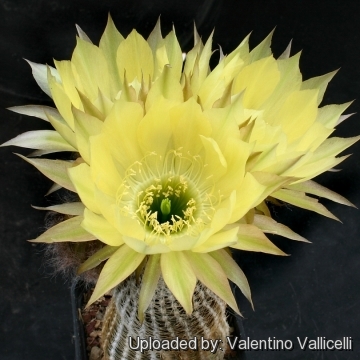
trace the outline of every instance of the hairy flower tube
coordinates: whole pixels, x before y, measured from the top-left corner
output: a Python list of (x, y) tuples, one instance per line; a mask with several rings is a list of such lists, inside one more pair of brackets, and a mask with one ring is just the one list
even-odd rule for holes
[[(271, 34), (253, 50), (249, 50), (248, 37), (232, 52), (225, 57), (221, 50), (218, 66), (211, 70), (209, 64), (212, 53), (212, 34), (204, 45), (196, 31), (194, 46), (184, 58), (174, 30), (163, 39), (159, 22), (147, 40), (134, 30), (125, 38), (117, 31), (110, 17), (99, 46), (94, 45), (79, 27), (76, 47), (70, 61), (55, 61), (55, 68), (30, 62), (36, 82), (54, 101), (56, 108), (32, 105), (10, 108), (15, 112), (38, 117), (50, 122), (55, 130), (27, 132), (3, 144), (37, 149), (31, 158), (22, 157), (56, 183), (55, 188), (63, 187), (78, 194), (81, 201), (52, 206), (51, 210), (70, 215), (69, 219), (51, 228), (33, 241), (47, 243), (64, 241), (79, 242), (99, 239), (105, 246), (83, 263), (78, 271), (83, 272), (105, 262), (90, 303), (120, 283), (136, 270), (144, 269), (139, 302), (139, 318), (143, 315), (153, 295), (160, 275), (187, 313), (192, 313), (192, 298), (196, 282), (200, 281), (238, 312), (227, 278), (237, 285), (251, 302), (250, 290), (245, 276), (231, 256), (229, 248), (285, 255), (264, 234), (273, 233), (295, 240), (307, 241), (287, 227), (273, 220), (265, 200), (276, 199), (335, 218), (312, 194), (352, 206), (346, 199), (310, 180), (315, 176), (334, 167), (346, 157), (335, 157), (359, 139), (329, 138), (337, 125), (348, 116), (341, 115), (350, 104), (319, 106), (327, 85), (334, 73), (303, 81), (299, 68), (299, 54), (290, 57), (289, 48), (276, 60), (270, 50)], [(58, 151), (78, 152), (77, 159), (68, 161), (33, 158)]]

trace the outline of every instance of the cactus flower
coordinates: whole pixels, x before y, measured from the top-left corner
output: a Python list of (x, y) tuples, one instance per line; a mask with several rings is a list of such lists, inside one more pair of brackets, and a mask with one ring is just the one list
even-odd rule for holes
[(209, 63), (212, 52), (212, 34), (204, 44), (195, 30), (195, 45), (184, 57), (174, 30), (163, 39), (159, 22), (147, 40), (133, 30), (125, 39), (117, 30), (110, 17), (98, 47), (80, 30), (71, 60), (55, 61), (55, 68), (30, 62), (36, 82), (54, 101), (56, 108), (29, 105), (10, 108), (16, 112), (41, 118), (51, 123), (55, 130), (26, 132), (4, 144), (37, 149), (33, 155), (38, 157), (51, 152), (68, 151), (78, 153), (77, 159), (69, 161), (22, 157), (60, 186), (77, 193), (81, 201), (52, 206), (51, 210), (70, 215), (69, 219), (51, 228), (32, 241), (41, 242), (101, 240), (105, 246), (81, 265), (79, 273), (105, 262), (90, 303), (120, 283), (136, 270), (144, 268), (139, 303), (139, 316), (142, 317), (153, 295), (160, 275), (187, 313), (192, 313), (192, 296), (198, 279), (238, 312), (227, 278), (237, 284), (251, 302), (250, 290), (245, 276), (230, 255), (229, 248), (285, 255), (264, 234), (275, 233), (294, 240), (307, 241), (287, 227), (273, 220), (265, 201), (270, 197), (335, 218), (313, 195), (352, 205), (347, 200), (311, 180), (315, 176), (334, 167), (346, 157), (335, 157), (360, 138), (328, 138), (340, 122), (347, 117), (342, 114), (350, 104), (319, 106), (327, 85), (334, 73), (303, 81), (299, 68), (299, 54), (290, 57), (289, 48), (276, 60), (270, 50), (271, 34), (253, 50), (249, 50), (248, 37), (227, 57), (220, 51), (219, 63), (211, 71)]

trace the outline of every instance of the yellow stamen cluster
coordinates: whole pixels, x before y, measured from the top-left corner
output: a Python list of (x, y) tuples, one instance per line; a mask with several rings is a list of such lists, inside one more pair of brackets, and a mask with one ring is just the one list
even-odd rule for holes
[[(138, 208), (136, 212), (139, 216), (141, 222), (155, 234), (160, 235), (169, 236), (175, 233), (181, 232), (185, 227), (189, 228), (191, 224), (196, 222), (194, 215), (197, 209), (195, 199), (191, 197), (187, 194), (188, 184), (187, 180), (182, 176), (174, 180), (174, 176), (170, 176), (166, 179), (165, 184), (161, 184), (161, 179), (156, 179), (154, 184), (152, 184), (143, 191), (138, 192)], [(163, 204), (166, 199), (169, 207), (174, 209), (167, 214), (162, 211), (160, 203)], [(172, 187), (169, 183), (173, 184)]]
[(116, 205), (121, 216), (131, 217), (139, 223), (146, 231), (146, 237), (144, 241), (149, 244), (158, 241), (165, 244), (170, 240), (170, 236), (185, 235), (197, 237), (206, 225), (213, 220), (214, 206), (221, 200), (221, 194), (213, 194), (213, 179), (207, 179), (204, 183), (202, 173), (205, 166), (199, 156), (184, 156), (180, 149), (168, 151), (165, 156), (159, 156), (154, 152), (150, 153), (140, 161), (136, 161), (127, 169), (126, 174), (117, 191)]

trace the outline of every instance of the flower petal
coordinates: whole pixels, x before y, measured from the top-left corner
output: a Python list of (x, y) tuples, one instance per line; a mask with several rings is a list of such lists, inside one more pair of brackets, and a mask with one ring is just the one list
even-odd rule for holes
[(106, 138), (113, 157), (125, 170), (136, 161), (139, 161), (144, 157), (138, 144), (138, 139), (137, 130), (139, 124), (143, 117), (143, 108), (137, 103), (124, 103), (118, 100), (114, 105), (112, 110), (104, 122), (102, 133)]
[(109, 98), (114, 99), (117, 94), (121, 88), (120, 74), (119, 74), (117, 66), (117, 50), (120, 44), (124, 39), (122, 35), (118, 31), (115, 26), (111, 17), (109, 13), (106, 29), (100, 40), (99, 47), (103, 53), (107, 62), (109, 71), (109, 76), (111, 84), (111, 92), (112, 96)]
[(77, 38), (77, 43), (73, 53), (71, 61), (78, 75), (77, 84), (77, 88), (91, 100), (95, 100), (98, 94), (98, 89), (100, 89), (106, 96), (111, 97), (110, 84), (110, 76), (107, 63), (104, 55), (98, 47), (90, 43), (79, 38)]
[(47, 177), (55, 182), (59, 185), (71, 191), (75, 191), (75, 188), (68, 175), (67, 170), (71, 168), (73, 165), (71, 162), (59, 160), (35, 159), (29, 159), (22, 155), (16, 154), (23, 159), (34, 166)]
[(240, 224), (238, 231), (238, 240), (237, 244), (229, 246), (236, 249), (248, 251), (261, 252), (276, 255), (280, 255), (285, 256), (286, 254), (272, 243), (265, 235), (260, 229), (253, 225), (247, 224)]
[(77, 274), (79, 275), (86, 271), (87, 271), (94, 268), (110, 257), (117, 251), (119, 247), (106, 245), (91, 256), (83, 263), (78, 267)]
[(232, 292), (226, 275), (220, 264), (213, 257), (208, 254), (199, 254), (189, 251), (185, 252), (185, 253), (188, 260), (193, 271), (196, 276), (196, 278), (212, 291), (228, 304), (236, 313), (240, 314), (236, 301)]
[(308, 196), (303, 192), (292, 190), (285, 189), (281, 189), (273, 193), (272, 197), (302, 208), (316, 212), (324, 216), (331, 218), (335, 220), (340, 221), (338, 218), (329, 211), (323, 205), (319, 203), (317, 199)]
[(311, 180), (303, 182), (294, 184), (287, 185), (286, 188), (293, 190), (299, 191), (314, 195), (325, 198), (344, 205), (354, 207), (356, 206), (342, 196), (319, 184)]
[(84, 215), (84, 219), (81, 225), (84, 229), (95, 236), (99, 240), (110, 246), (121, 246), (124, 242), (122, 236), (115, 228), (100, 215), (95, 214), (89, 210), (85, 208)]
[(126, 71), (127, 81), (132, 82), (135, 78), (141, 83), (142, 78), (147, 81), (148, 78), (153, 76), (154, 69), (154, 65), (152, 52), (148, 44), (143, 37), (133, 30), (126, 39), (121, 42), (117, 51), (117, 64), (120, 77), (122, 82), (124, 82), (124, 75)]
[(163, 70), (159, 78), (153, 83), (149, 92), (147, 96), (146, 105), (147, 111), (155, 103), (157, 99), (161, 97), (178, 102), (183, 102), (183, 93), (182, 88), (180, 84), (177, 80), (175, 76), (174, 70), (172, 69), (170, 65), (165, 65)]
[(260, 229), (265, 233), (269, 233), (278, 235), (294, 240), (298, 241), (309, 242), (309, 241), (293, 231), (288, 227), (275, 221), (271, 217), (262, 215), (255, 214), (253, 224), (254, 225)]
[(93, 136), (89, 139), (91, 166), (90, 166), (92, 177), (98, 189), (105, 194), (115, 199), (118, 190), (122, 182), (122, 179), (117, 168), (113, 159), (112, 155), (108, 149), (108, 137), (102, 135), (97, 136)]
[(280, 72), (279, 72), (276, 60), (271, 56), (269, 56), (253, 63), (243, 68), (234, 80), (233, 89), (233, 94), (237, 94), (245, 90), (244, 97), (244, 104), (246, 108), (252, 109), (256, 109), (260, 107), (272, 93), (276, 87), (280, 79)]
[(76, 78), (78, 75), (71, 61), (55, 61), (54, 62), (60, 77), (61, 77), (61, 81), (62, 87), (67, 96), (73, 105), (78, 108), (82, 108), (80, 98), (78, 93), (77, 86)]
[(158, 254), (169, 253), (171, 249), (167, 245), (160, 242), (158, 242), (154, 244), (147, 244), (145, 240), (140, 240), (137, 238), (129, 236), (123, 236), (123, 239), (126, 245), (133, 249), (133, 250), (138, 252), (141, 253), (149, 255)]
[(194, 252), (205, 253), (228, 247), (237, 243), (237, 237), (238, 229), (239, 228), (235, 227), (229, 230), (219, 232), (209, 237), (204, 243), (199, 246), (194, 247), (190, 250)]
[(85, 32), (81, 29), (79, 25), (75, 24), (77, 25), (75, 25), (79, 36), (82, 40), (86, 41), (92, 44), (92, 42)]
[(90, 137), (96, 135), (100, 133), (102, 128), (103, 122), (96, 118), (73, 107), (72, 109), (74, 117), (75, 127), (75, 132), (77, 147), (83, 159), (89, 164), (90, 162)]
[(82, 163), (78, 165), (68, 169), (68, 173), (72, 183), (76, 190), (81, 200), (88, 209), (95, 213), (99, 214), (100, 212), (98, 206), (96, 202), (94, 193), (95, 191), (95, 185), (91, 177), (90, 167), (86, 163)]
[(73, 202), (69, 203), (64, 203), (62, 204), (45, 207), (31, 206), (34, 208), (38, 210), (53, 211), (63, 214), (68, 215), (74, 215), (72, 216), (79, 215), (83, 215), (85, 207), (82, 202)]
[(77, 150), (69, 144), (58, 132), (51, 130), (38, 130), (36, 131), (29, 131), (19, 135), (12, 139), (0, 145), (1, 146), (17, 146), (26, 148), (46, 150), (49, 152), (74, 151)]
[(48, 118), (46, 114), (54, 115), (56, 116), (60, 116), (60, 115), (57, 109), (48, 106), (38, 105), (26, 105), (24, 106), (16, 106), (7, 108), (8, 110), (24, 115), (31, 116), (39, 118), (48, 122)]
[(56, 69), (47, 65), (46, 65), (35, 63), (25, 59), (31, 67), (32, 69), (32, 73), (34, 77), (35, 80), (41, 89), (50, 97), (52, 97), (52, 96), (47, 79), (48, 77), (48, 69), (50, 70), (51, 74), (55, 77), (57, 81), (60, 81), (60, 78)]
[(74, 121), (71, 109), (72, 104), (62, 85), (57, 82), (55, 78), (51, 74), (48, 70), (48, 79), (47, 79), (49, 86), (54, 102), (62, 117), (67, 123), (71, 130), (74, 130)]
[(61, 116), (59, 113), (52, 112), (50, 113), (46, 112), (46, 117), (47, 115), (48, 120), (57, 132), (71, 145), (75, 148), (77, 148), (76, 139), (74, 132), (65, 121)]
[(161, 268), (163, 279), (170, 290), (183, 307), (187, 314), (191, 314), (193, 309), (192, 299), (196, 284), (196, 277), (192, 269), (192, 267), (188, 259), (184, 252), (171, 252), (169, 253), (161, 254)]
[(155, 293), (159, 279), (161, 274), (160, 259), (160, 253), (155, 255), (149, 256), (142, 279), (138, 305), (138, 317), (141, 323), (144, 319), (145, 310), (146, 311)]
[(163, 100), (161, 100), (151, 107), (139, 124), (137, 133), (138, 137), (138, 142), (145, 154), (154, 152), (158, 155), (164, 156), (169, 149), (175, 149), (172, 145), (172, 134), (171, 123), (169, 120), (169, 112), (174, 105), (170, 102)]
[(119, 284), (124, 280), (132, 273), (133, 273), (143, 260), (146, 254), (141, 254), (134, 251), (126, 245), (124, 244), (110, 257), (104, 266), (101, 272), (95, 288), (93, 293), (91, 297), (86, 306), (87, 307), (107, 292)]
[(227, 251), (223, 249), (209, 253), (210, 257), (211, 256), (219, 263), (227, 277), (230, 280), (237, 285), (245, 297), (246, 297), (253, 307), (251, 296), (251, 292), (248, 281), (245, 275), (238, 265)]
[(336, 70), (329, 73), (319, 76), (311, 78), (303, 82), (301, 86), (301, 90), (311, 89), (315, 89), (319, 90), (317, 103), (320, 104), (323, 99), (324, 94), (328, 84), (331, 80), (336, 74), (338, 70)]
[(83, 219), (83, 216), (76, 216), (62, 222), (52, 227), (35, 239), (29, 240), (30, 242), (39, 243), (70, 242), (80, 242), (94, 240), (97, 238), (94, 235), (89, 233), (81, 227), (81, 223)]

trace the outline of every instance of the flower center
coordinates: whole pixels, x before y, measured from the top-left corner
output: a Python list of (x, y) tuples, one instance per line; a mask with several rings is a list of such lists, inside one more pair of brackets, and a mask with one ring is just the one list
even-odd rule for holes
[(188, 180), (182, 176), (169, 176), (162, 179), (157, 179), (149, 186), (145, 190), (138, 193), (138, 206), (137, 212), (141, 222), (150, 230), (158, 234), (168, 235), (182, 231), (184, 227), (189, 227), (191, 224), (196, 223), (197, 207), (197, 203), (195, 199), (196, 195), (192, 194), (191, 187)]
[(203, 176), (204, 165), (200, 156), (182, 155), (181, 149), (169, 151), (165, 156), (160, 156), (155, 153), (150, 153), (140, 161), (136, 161), (127, 171), (122, 183), (119, 187), (117, 195), (118, 210), (125, 216), (130, 216), (135, 219), (147, 229), (149, 237), (145, 241), (149, 242), (159, 240), (165, 243), (169, 237), (182, 233), (192, 236), (197, 236), (211, 219), (214, 212), (214, 206), (221, 198), (220, 194), (214, 194), (214, 184), (211, 177), (207, 178)]

